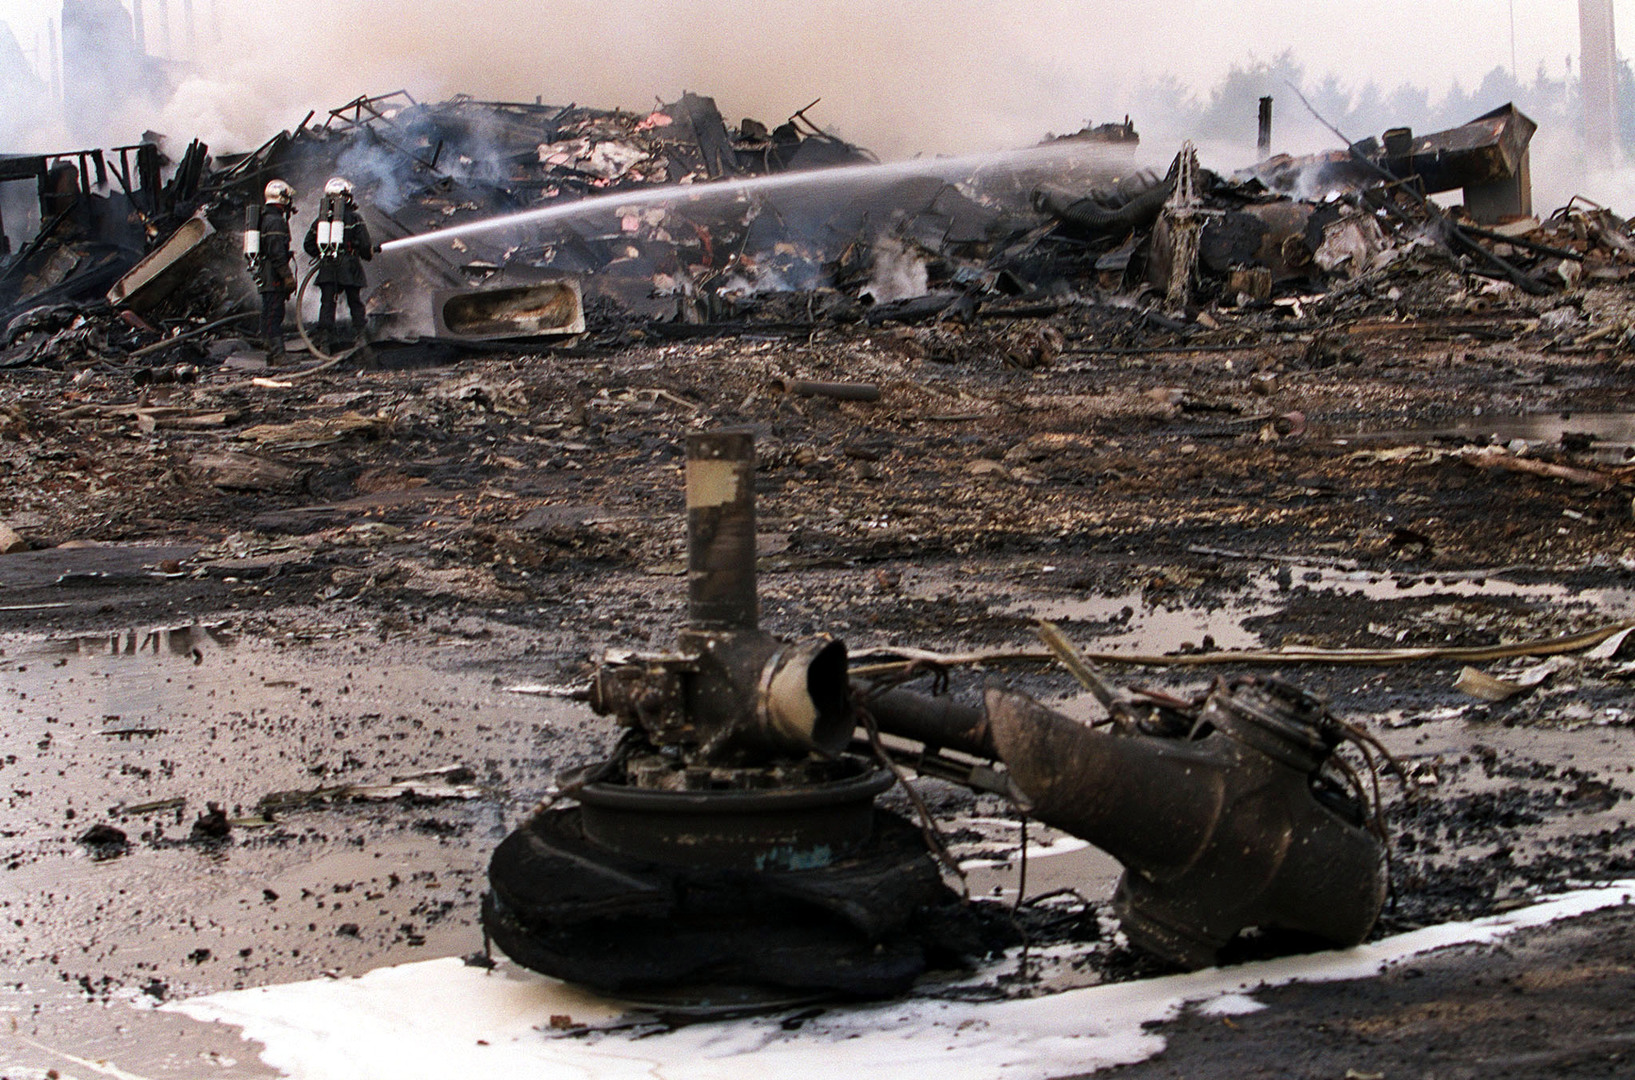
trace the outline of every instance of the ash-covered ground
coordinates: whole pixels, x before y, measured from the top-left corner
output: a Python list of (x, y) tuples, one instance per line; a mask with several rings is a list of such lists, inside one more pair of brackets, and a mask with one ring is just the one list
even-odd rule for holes
[[(1584, 342), (1586, 329), (1629, 324), (1622, 285), (1534, 299), (1441, 270), (1283, 318), (1219, 311), (1216, 329), (1183, 338), (1156, 333), (1128, 308), (1086, 301), (931, 326), (852, 323), (666, 341), (639, 327), (607, 326), (575, 347), (483, 351), (380, 349), (374, 362), (259, 383), (227, 363), (189, 385), (135, 387), (123, 369), (11, 370), (0, 387), (0, 514), (29, 548), (0, 557), (1, 730), (0, 995), (16, 1036), (8, 1068), (70, 1068), (63, 1053), (147, 1075), (258, 1075), (265, 1067), (220, 1033), (136, 1006), (222, 989), (351, 974), (412, 959), (480, 952), (476, 912), (489, 850), (537, 802), (557, 771), (604, 754), (617, 733), (578, 704), (517, 689), (582, 682), (602, 647), (668, 645), (684, 618), (681, 444), (687, 430), (731, 424), (757, 431), (762, 625), (778, 634), (832, 632), (856, 651), (887, 643), (956, 652), (1034, 646), (1033, 619), (1052, 618), (1082, 649), (1191, 654), (1234, 648), (1480, 646), (1554, 638), (1635, 617), (1629, 365), (1614, 333)], [(1406, 765), (1408, 786), (1387, 783), (1394, 893), (1376, 934), (1500, 912), (1574, 884), (1627, 877), (1635, 866), (1632, 656), (1609, 647), (1476, 665), (1529, 686), (1496, 704), (1454, 690), (1462, 661), (1277, 667), (1379, 737)], [(1468, 950), (1387, 980), (1278, 991), (1262, 1014), (1182, 1020), (1166, 1058), (1132, 1069), (1191, 1076), (1411, 1074), (1454, 1075), (1486, 1054), (1501, 1075), (1616, 1075), (1627, 1036), (1606, 1018), (1631, 962), (1628, 908), (1534, 935), (1515, 951)], [(1116, 867), (1083, 850), (1031, 859), (1029, 892), (1077, 886), (1089, 908), (1042, 907), (1026, 917), (1054, 960), (991, 987), (1010, 994), (1152, 973), (1157, 967), (1121, 945), (1105, 912)], [(1015, 900), (1014, 841), (969, 824), (1009, 810), (929, 782), (930, 801), (949, 832), (998, 863), (973, 872), (973, 893)], [(963, 693), (994, 677), (1089, 713), (1061, 672), (994, 665), (953, 676)], [(1121, 682), (1192, 692), (1231, 668), (1115, 668)], [(789, 378), (876, 383), (878, 403), (795, 397), (772, 386)]]

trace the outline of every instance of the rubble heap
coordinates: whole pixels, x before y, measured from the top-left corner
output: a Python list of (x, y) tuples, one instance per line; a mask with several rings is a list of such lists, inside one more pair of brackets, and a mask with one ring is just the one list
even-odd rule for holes
[[(335, 173), (354, 180), (370, 231), (389, 249), (374, 263), (370, 315), (376, 341), (443, 339), (465, 345), (552, 333), (611, 346), (654, 335), (676, 337), (857, 323), (923, 324), (946, 330), (955, 351), (978, 349), (1023, 366), (1049, 362), (1062, 343), (1031, 335), (978, 333), (980, 321), (1049, 315), (1073, 306), (1133, 312), (1140, 332), (1104, 344), (1153, 346), (1180, 342), (1233, 320), (1249, 328), (1287, 328), (1316, 307), (1397, 291), (1430, 274), (1448, 278), (1448, 295), (1505, 287), (1543, 298), (1589, 280), (1624, 280), (1635, 254), (1627, 221), (1579, 199), (1543, 221), (1531, 215), (1528, 144), (1536, 125), (1509, 105), (1453, 130), (1420, 137), (1400, 128), (1327, 155), (1272, 158), (1231, 178), (1208, 171), (1185, 150), (1163, 177), (1135, 165), (1136, 130), (1128, 120), (1045, 140), (1028, 159), (889, 167), (796, 112), (775, 128), (748, 118), (730, 127), (711, 98), (689, 93), (646, 113), (468, 99), (423, 104), (401, 92), (357, 99), (278, 135), (251, 153), (215, 158), (197, 141), (172, 166), (157, 137), (136, 147), (0, 160), (0, 177), (36, 179), (39, 229), (18, 251), (0, 257), (0, 366), (85, 364), (208, 365), (241, 350), (254, 303), (235, 250), (244, 210), (274, 176), (310, 193)], [(458, 233), (396, 251), (392, 242), (521, 213), (535, 219), (513, 228)], [(478, 334), (453, 325), (442, 304), (475, 291)], [(1466, 204), (1444, 211), (1428, 196), (1462, 187)], [(756, 188), (755, 180), (806, 172), (812, 181)]]

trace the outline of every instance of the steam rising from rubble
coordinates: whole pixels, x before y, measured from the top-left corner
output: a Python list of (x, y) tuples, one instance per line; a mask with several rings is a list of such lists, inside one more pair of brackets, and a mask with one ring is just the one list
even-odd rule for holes
[[(1141, 129), (1159, 136), (1151, 155), (1166, 162), (1174, 154), (1157, 101), (1147, 101), (1129, 57), (1141, 52), (1154, 19), (1141, 13), (1112, 15), (1067, 1), (948, 6), (928, 0), (908, 0), (886, 7), (849, 0), (815, 0), (799, 5), (730, 0), (704, 6), (677, 0), (486, 0), (468, 5), (406, 0), (288, 0), (275, 5), (219, 0), (221, 38), (201, 32), (196, 55), (172, 65), (180, 89), (158, 110), (108, 101), (101, 125), (104, 145), (130, 143), (151, 128), (183, 141), (197, 136), (219, 153), (249, 150), (304, 117), (356, 98), (404, 88), (421, 101), (468, 93), (477, 99), (531, 101), (643, 111), (688, 89), (715, 97), (730, 124), (747, 115), (774, 124), (821, 97), (809, 116), (819, 125), (888, 159), (1031, 145), (1048, 131), (1062, 132), (1132, 113)], [(55, 150), (62, 140), (42, 135), (0, 150)], [(148, 44), (158, 53), (154, 0), (148, 0)], [(180, 58), (180, 29), (172, 29)]]
[(874, 304), (885, 304), (926, 295), (928, 286), (928, 270), (924, 260), (895, 240), (888, 237), (875, 246), (873, 275), (860, 294), (868, 296)]
[[(1043, 134), (1131, 114), (1143, 135), (1142, 164), (1166, 164), (1184, 137), (1195, 140), (1207, 166), (1226, 173), (1251, 162), (1255, 135), (1251, 99), (1238, 100), (1248, 78), (1263, 69), (1277, 75), (1292, 65), (1287, 52), (1269, 62), (1249, 56), (1205, 93), (1201, 87), (1245, 39), (1236, 24), (1261, 21), (1268, 50), (1292, 43), (1338, 73), (1300, 79), (1328, 111), (1336, 93), (1385, 105), (1391, 121), (1427, 130), (1428, 94), (1405, 85), (1384, 93), (1399, 78), (1440, 89), (1458, 73), (1417, 39), (1398, 42), (1408, 57), (1380, 57), (1371, 31), (1352, 40), (1324, 9), (1283, 4), (1119, 7), (1050, 0), (950, 7), (932, 0), (903, 0), (885, 7), (854, 0), (810, 0), (802, 4), (726, 0), (705, 6), (677, 0), (490, 0), (458, 5), (425, 0), (212, 0), (221, 20), (219, 38), (199, 5), (201, 28), (191, 57), (179, 24), (172, 27), (174, 94), (161, 108), (109, 99), (100, 118), (77, 117), (73, 131), (102, 130), (101, 145), (130, 144), (151, 128), (181, 142), (197, 136), (219, 153), (248, 150), (316, 110), (403, 87), (424, 101), (466, 92), (476, 97), (643, 110), (688, 88), (716, 97), (731, 124), (744, 115), (775, 123), (819, 97), (813, 120), (886, 159), (1030, 145)], [(1571, 121), (1533, 113), (1543, 126), (1535, 143), (1534, 184), (1544, 213), (1578, 191), (1626, 209), (1635, 191), (1635, 174), (1586, 175)], [(79, 143), (48, 112), (14, 100), (0, 126), (0, 151), (43, 151)], [(1278, 96), (1275, 149), (1303, 154), (1336, 144), (1276, 78), (1261, 91)], [(1474, 107), (1455, 124), (1506, 100), (1490, 74), (1474, 94), (1452, 93)], [(1546, 16), (1522, 14), (1523, 27), (1544, 43), (1555, 32)], [(147, 0), (149, 51), (162, 54), (154, 0)], [(1500, 62), (1499, 47), (1477, 35), (1469, 47)]]

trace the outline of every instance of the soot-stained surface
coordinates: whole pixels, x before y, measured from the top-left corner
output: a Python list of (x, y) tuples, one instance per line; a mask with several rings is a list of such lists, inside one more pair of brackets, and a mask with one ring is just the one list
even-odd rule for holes
[[(684, 620), (681, 436), (694, 427), (749, 423), (758, 433), (762, 624), (776, 634), (836, 633), (855, 651), (888, 643), (957, 652), (1035, 647), (1033, 619), (1050, 618), (1084, 649), (1193, 655), (1225, 648), (1481, 647), (1571, 634), (1635, 615), (1635, 521), (1611, 412), (1631, 406), (1623, 355), (1609, 347), (1563, 347), (1535, 332), (1538, 302), (1512, 298), (1455, 326), (1437, 321), (1441, 293), (1421, 305), (1377, 298), (1342, 327), (1229, 328), (1188, 352), (1096, 352), (1150, 343), (1108, 333), (1102, 308), (1065, 304), (1050, 321), (1068, 348), (1038, 369), (997, 361), (1009, 325), (818, 328), (794, 337), (664, 341), (633, 333), (615, 347), (482, 353), (427, 367), (392, 362), (261, 387), (218, 370), (193, 385), (150, 389), (152, 405), (239, 417), (224, 428), (142, 427), (112, 409), (136, 393), (123, 372), (25, 372), (0, 387), (0, 514), (30, 549), (0, 557), (0, 800), (0, 995), (28, 1040), (157, 1075), (259, 1068), (229, 1040), (128, 1005), (481, 950), (474, 914), (489, 850), (538, 800), (556, 771), (603, 753), (617, 734), (578, 704), (510, 687), (579, 684), (601, 648), (666, 646)], [(1453, 689), (1465, 662), (1270, 665), (1376, 735), (1405, 765), (1407, 786), (1381, 778), (1394, 842), (1393, 897), (1377, 933), (1496, 912), (1569, 884), (1628, 875), (1635, 858), (1628, 650), (1475, 662), (1528, 688), (1494, 704)], [(975, 993), (1016, 993), (1154, 972), (1118, 940), (1106, 904), (1117, 869), (1095, 852), (1048, 838), (1029, 864), (1029, 894), (1074, 887), (1019, 918), (1047, 954)], [(934, 785), (932, 807), (975, 857), (973, 894), (1014, 899), (1016, 826), (1004, 804)], [(1087, 717), (1095, 713), (1058, 671), (995, 664), (951, 673), (957, 694), (999, 678)], [(769, 389), (774, 377), (874, 381), (878, 404), (795, 398)], [(1190, 696), (1232, 667), (1116, 668), (1118, 679)], [(1600, 975), (1562, 976), (1539, 1010), (1596, 1007)], [(1575, 301), (1596, 321), (1628, 320), (1622, 292), (1597, 286)], [(1318, 1031), (1309, 1015), (1266, 1034), (1294, 1053)], [(1369, 989), (1337, 987), (1332, 1008), (1366, 1011)], [(1510, 1013), (1470, 1014), (1468, 1025), (1516, 1026)], [(1601, 914), (1609, 949), (1629, 916)], [(252, 481), (221, 483), (220, 454)], [(34, 1049), (30, 1067), (63, 1064)]]
[(1099, 1074), (1122, 1078), (1197, 1077), (1433, 1077), (1446, 1080), (1499, 1076), (1531, 1079), (1628, 1076), (1635, 1044), (1628, 1022), (1627, 1000), (1635, 974), (1635, 932), (1627, 909), (1614, 909), (1543, 930), (1524, 932), (1498, 946), (1469, 946), (1419, 958), (1365, 981), (1283, 987), (1255, 994), (1264, 1010), (1229, 1016), (1189, 1015), (1164, 1027), (1167, 1048), (1152, 1061)]

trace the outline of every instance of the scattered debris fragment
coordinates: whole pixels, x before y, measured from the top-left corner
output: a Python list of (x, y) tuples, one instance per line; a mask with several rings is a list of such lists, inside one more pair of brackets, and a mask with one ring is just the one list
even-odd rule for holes
[(231, 827), (224, 809), (217, 803), (208, 801), (206, 811), (197, 817), (191, 828), (191, 837), (196, 840), (207, 841), (219, 841), (227, 839), (231, 832)]
[(662, 994), (671, 1004), (742, 1008), (802, 995), (879, 997), (900, 993), (940, 954), (978, 940), (913, 824), (875, 808), (875, 797), (894, 783), (894, 772), (869, 758), (841, 754), (854, 728), (843, 643), (825, 637), (789, 642), (757, 630), (753, 436), (743, 430), (691, 434), (687, 443), (689, 618), (677, 651), (603, 661), (589, 695), (592, 707), (628, 728), (614, 756), (559, 780), (578, 806), (542, 809), (495, 849), (483, 914), (485, 930), (512, 959), (547, 974), (625, 995)]
[[(1322, 701), (1277, 679), (1239, 678), (1197, 702), (1135, 697), (1108, 685), (1070, 647), (1065, 661), (1107, 709), (1114, 729), (1108, 732), (1050, 711), (1023, 695), (990, 687), (982, 708), (962, 707), (897, 691), (872, 707), (880, 730), (923, 742), (928, 750), (908, 760), (922, 769), (941, 747), (1004, 763), (1008, 785), (1029, 814), (1113, 853), (1126, 868), (1113, 901), (1123, 930), (1132, 943), (1186, 969), (1213, 966), (1226, 943), (1248, 926), (1295, 931), (1344, 948), (1365, 940), (1380, 912), (1387, 891), (1385, 837), (1367, 780), (1377, 766), (1369, 740), (1331, 715)], [(927, 773), (986, 788), (982, 773), (961, 774), (956, 762), (934, 761)], [(1335, 756), (1335, 749), (1350, 739), (1363, 749), (1355, 766)]]
[[(1039, 705), (1058, 689), (1037, 666), (1060, 656), (1022, 639), (1048, 609), (1094, 647), (1091, 663), (1149, 664), (1163, 689), (1117, 691), (1113, 703), (1138, 728), (1090, 732), (1217, 762), (1242, 751), (1219, 730), (1204, 732), (1206, 702), (1229, 712), (1274, 684), (1238, 678), (1206, 692), (1204, 666), (1299, 668), (1299, 682), (1346, 706), (1400, 753), (1415, 800), (1387, 797), (1397, 901), (1375, 933), (1510, 908), (1565, 880), (1616, 871), (1630, 858), (1618, 772), (1577, 749), (1634, 723), (1625, 654), (1634, 435), (1621, 366), (1635, 344), (1635, 318), (1618, 287), (1631, 273), (1630, 226), (1606, 207), (1576, 199), (1555, 214), (1443, 208), (1423, 197), (1447, 178), (1395, 133), (1350, 178), (1318, 190), (1214, 174), (1187, 155), (1165, 177), (1114, 154), (1085, 164), (1053, 144), (994, 160), (861, 171), (890, 182), (847, 189), (869, 155), (794, 120), (793, 138), (748, 122), (733, 129), (691, 95), (644, 115), (406, 97), (361, 100), (242, 159), (196, 153), (196, 193), (112, 253), (68, 236), (73, 214), (15, 272), (0, 262), (0, 604), (21, 636), (206, 607), (294, 655), (343, 645), (373, 665), (387, 651), (469, 658), (496, 687), (532, 687), (499, 747), (461, 745), (477, 769), (419, 770), (449, 759), (455, 731), (482, 741), (499, 705), (433, 695), (399, 712), (246, 672), (242, 686), (223, 688), (208, 720), (113, 706), (71, 740), (33, 693), (45, 663), (175, 657), (180, 685), (210, 671), (207, 642), (144, 632), (111, 634), (47, 661), (0, 657), (29, 698), (12, 768), (114, 757), (92, 807), (129, 831), (143, 857), (98, 866), (59, 818), (11, 841), (14, 881), (45, 879), (68, 857), (79, 873), (217, 855), (190, 819), (235, 839), (236, 868), (272, 865), (272, 851), (349, 852), (364, 837), (466, 872), (463, 887), (253, 888), (235, 930), (255, 959), (171, 923), (183, 963), (162, 986), (326, 975), (352, 963), (470, 948), (494, 821), (541, 821), (532, 836), (569, 861), (609, 853), (529, 813), (552, 774), (611, 759), (621, 769), (585, 786), (710, 796), (752, 767), (734, 733), (715, 758), (682, 738), (627, 757), (543, 694), (585, 699), (586, 652), (620, 640), (646, 644), (684, 618), (665, 594), (689, 572), (667, 520), (681, 467), (675, 425), (754, 424), (763, 473), (754, 480), (769, 510), (738, 563), (760, 562), (768, 629), (803, 643), (826, 626), (858, 644), (848, 674), (892, 680), (970, 661), (1006, 672), (1026, 695), (1002, 707), (1045, 726), (1079, 723), (1079, 702)], [(236, 229), (270, 170), (322, 179), (340, 160), (365, 161), (358, 178), (376, 234), (395, 243), (520, 212), (558, 215), (382, 252), (374, 355), (269, 372), (245, 335)], [(1105, 893), (1043, 899), (1013, 876), (1027, 858), (1054, 860), (1076, 842), (1009, 815), (978, 846), (1006, 918), (896, 930), (855, 981), (827, 988), (879, 994), (916, 969), (1003, 948), (1013, 918), (1035, 947), (1005, 984), (978, 993), (1031, 993), (1066, 969), (1069, 952), (1084, 978), (1126, 978), (1156, 962), (1123, 949)], [(937, 834), (1005, 804), (1017, 785), (997, 754), (899, 745), (885, 732), (886, 757), (914, 780), (926, 817), (899, 787), (846, 804), (889, 807), (881, 837), (888, 893), (905, 867), (939, 904)], [(175, 774), (176, 747), (224, 756), (298, 739), (277, 780), (257, 776), (244, 791)], [(833, 892), (774, 897), (853, 946), (902, 913), (846, 908)], [(1196, 964), (1241, 920), (1285, 908), (1194, 913), (1200, 941), (1147, 935), (1163, 956)], [(1348, 745), (1321, 772), (1312, 821), (1328, 811), (1369, 836), (1371, 806), (1341, 777)], [(1477, 150), (1508, 170), (1493, 198), (1523, 199), (1519, 114)], [(722, 877), (675, 866), (598, 895), (633, 908), (677, 885)], [(755, 774), (770, 790), (829, 782), (795, 750)], [(664, 680), (663, 653), (603, 654), (604, 667)], [(1479, 664), (1503, 700), (1459, 696), (1455, 674)], [(724, 973), (788, 986), (797, 967), (774, 959)], [(1354, 892), (1329, 940), (1349, 940), (1375, 893)], [(673, 731), (632, 690), (629, 732)], [(19, 780), (9, 797), (21, 821), (50, 785)], [(860, 777), (883, 772), (866, 732), (851, 732)], [(288, 920), (288, 904), (325, 901), (328, 921)], [(265, 715), (229, 707), (227, 689), (278, 707)], [(627, 971), (656, 949), (602, 950)], [(586, 982), (626, 977), (577, 955)], [(283, 949), (277, 972), (258, 967), (264, 938)]]
[(130, 847), (127, 835), (121, 830), (105, 823), (97, 823), (86, 830), (77, 838), (78, 842), (102, 855), (117, 853)]
[(456, 765), (396, 778), (387, 783), (367, 784), (352, 783), (323, 786), (305, 790), (273, 792), (261, 798), (257, 804), (257, 811), (266, 815), (330, 803), (352, 801), (382, 802), (395, 800), (414, 801), (467, 800), (482, 798), (487, 790), (475, 783), (475, 774), (465, 766)]

